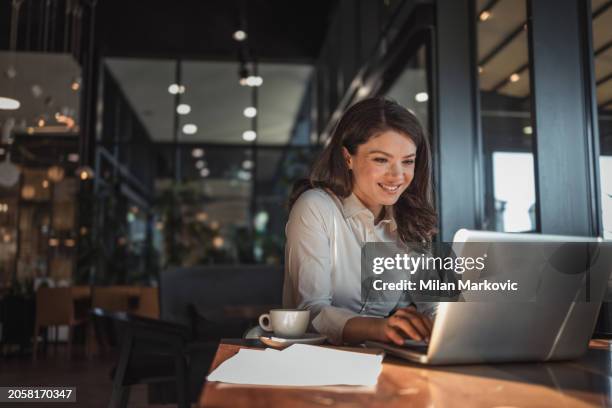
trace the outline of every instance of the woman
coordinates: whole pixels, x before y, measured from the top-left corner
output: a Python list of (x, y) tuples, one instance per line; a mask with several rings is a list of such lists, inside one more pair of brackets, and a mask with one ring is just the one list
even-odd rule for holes
[(361, 248), (365, 242), (430, 242), (435, 231), (436, 214), (432, 204), (429, 145), (423, 130), (416, 117), (397, 103), (381, 98), (371, 98), (357, 103), (345, 112), (338, 124), (330, 142), (314, 165), (309, 180), (297, 184), (290, 201), (290, 214), (286, 229), (286, 263), (283, 299), (284, 307), (311, 310), (312, 327), (335, 344), (354, 343), (373, 340), (403, 344), (405, 339), (427, 340), (432, 328), (431, 320), (414, 306), (402, 307), (386, 302), (368, 303), (361, 300)]

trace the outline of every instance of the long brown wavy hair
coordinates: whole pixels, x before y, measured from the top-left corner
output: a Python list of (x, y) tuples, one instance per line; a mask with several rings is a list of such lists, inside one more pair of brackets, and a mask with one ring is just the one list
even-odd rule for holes
[(352, 155), (356, 154), (358, 147), (379, 134), (391, 130), (404, 134), (414, 142), (417, 148), (414, 177), (410, 185), (401, 195), (393, 207), (395, 220), (397, 224), (399, 238), (406, 243), (427, 241), (431, 242), (432, 236), (436, 233), (437, 216), (433, 202), (431, 174), (431, 152), (427, 136), (415, 115), (397, 103), (381, 97), (376, 97), (363, 100), (355, 104), (345, 112), (335, 128), (331, 140), (315, 162), (308, 179), (304, 179), (295, 183), (289, 202), (290, 209), (302, 193), (311, 188), (323, 188), (341, 198), (346, 198), (352, 193), (354, 180), (342, 152), (343, 146)]

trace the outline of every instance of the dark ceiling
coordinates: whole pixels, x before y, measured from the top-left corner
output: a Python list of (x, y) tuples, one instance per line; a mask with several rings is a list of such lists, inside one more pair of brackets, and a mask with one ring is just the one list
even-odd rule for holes
[(98, 38), (103, 56), (116, 56), (200, 59), (226, 60), (238, 58), (238, 44), (232, 37), (233, 32), (239, 27), (242, 15), (246, 16), (249, 45), (259, 61), (311, 62), (317, 58), (327, 30), (329, 18), (336, 4), (335, 0), (288, 1), (284, 0), (174, 0), (127, 1), (123, 0), (101, 0), (97, 5)]
[[(316, 59), (326, 34), (330, 18), (338, 0), (118, 0), (56, 0), (45, 2), (41, 1), (25, 1), (20, 8), (18, 50), (61, 52), (65, 26), (64, 11), (76, 3), (84, 6), (82, 31), (87, 32), (88, 4), (96, 3), (96, 22), (97, 43), (104, 56), (114, 56), (152, 58), (176, 58), (218, 60), (236, 60), (239, 48), (231, 34), (246, 20), (249, 44), (258, 60), (272, 62), (291, 62), (310, 63)], [(11, 17), (11, 0), (0, 0), (0, 49), (8, 49)], [(49, 47), (41, 45), (44, 41), (43, 27), (49, 27)]]

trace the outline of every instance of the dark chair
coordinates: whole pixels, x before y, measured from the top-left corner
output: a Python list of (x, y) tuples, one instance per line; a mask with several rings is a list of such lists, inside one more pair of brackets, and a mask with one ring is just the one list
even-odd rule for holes
[(193, 338), (203, 341), (213, 341), (218, 343), (222, 338), (242, 338), (244, 333), (253, 325), (251, 319), (231, 318), (226, 318), (223, 322), (212, 321), (200, 315), (194, 305), (188, 303), (187, 308), (187, 313), (189, 317), (189, 325), (192, 331)]
[[(55, 288), (41, 287), (36, 291), (36, 316), (34, 328), (32, 360), (36, 360), (38, 352), (39, 334), (42, 328), (68, 326), (68, 356), (71, 356), (74, 328), (78, 326), (87, 326), (88, 322), (87, 310), (89, 306), (89, 302), (88, 287), (59, 287)], [(86, 355), (88, 355), (88, 344), (86, 339), (85, 344)]]
[[(129, 399), (130, 386), (135, 384), (174, 383), (178, 407), (188, 407), (201, 388), (204, 377), (216, 350), (217, 343), (195, 341), (191, 329), (183, 325), (132, 315), (122, 312), (106, 312), (97, 308), (93, 312), (95, 320), (99, 322), (112, 321), (115, 327), (114, 337), (118, 340), (119, 348), (118, 362), (112, 373), (113, 385), (109, 408), (126, 407)], [(195, 379), (195, 384), (190, 387), (190, 378)]]

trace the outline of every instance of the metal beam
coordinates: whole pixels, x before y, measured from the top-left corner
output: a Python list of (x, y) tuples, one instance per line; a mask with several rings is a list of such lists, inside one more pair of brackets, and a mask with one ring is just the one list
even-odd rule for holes
[(496, 6), (499, 1), (500, 0), (489, 0), (489, 2), (480, 10), (478, 12), (479, 16), (484, 10), (490, 11)]
[(594, 52), (595, 56), (598, 56), (606, 51), (612, 47), (612, 40), (609, 41), (599, 48)]
[(489, 62), (500, 52), (505, 48), (513, 41), (523, 32), (525, 23), (521, 23), (521, 25), (516, 28), (506, 37), (492, 50), (484, 57), (479, 61), (479, 66), (484, 66)]
[(605, 3), (592, 13), (593, 19), (594, 19), (598, 17), (609, 9), (612, 5), (612, 0), (610, 0)]
[(440, 215), (440, 232), (439, 236), (442, 241), (451, 241), (456, 231), (461, 228), (478, 228), (482, 197), (479, 188), (478, 148), (476, 111), (477, 109), (476, 86), (474, 17), (473, 2), (468, 0), (439, 0), (436, 7), (437, 35), (437, 52), (434, 70), (437, 80), (435, 96), (437, 117), (434, 123), (434, 147), (437, 151), (438, 183), (438, 198)]
[(607, 82), (612, 79), (612, 73), (609, 73), (609, 74), (598, 80), (597, 79), (596, 85), (599, 86)]
[(591, 41), (585, 33), (584, 20), (591, 16), (579, 13), (581, 0), (530, 0), (528, 4), (530, 26), (529, 33), (532, 66), (530, 70), (532, 87), (536, 148), (536, 161), (537, 211), (540, 231), (544, 233), (586, 236), (594, 236), (597, 232), (597, 185), (594, 173), (594, 133), (591, 127), (591, 108), (590, 73), (588, 62), (590, 47), (582, 43)]

